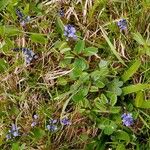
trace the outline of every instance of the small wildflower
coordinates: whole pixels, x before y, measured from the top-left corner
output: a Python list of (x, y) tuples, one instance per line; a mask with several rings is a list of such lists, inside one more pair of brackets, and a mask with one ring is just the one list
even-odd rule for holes
[(14, 137), (20, 136), (19, 135), (18, 131), (15, 131), (12, 133)]
[(33, 121), (31, 124), (31, 127), (33, 127), (37, 125), (37, 122)]
[(60, 121), (62, 125), (71, 125), (71, 123), (69, 119), (67, 118), (62, 118), (64, 119), (60, 119), (62, 120)]
[(26, 64), (30, 64), (32, 60), (36, 58), (35, 56), (37, 55), (31, 50), (27, 48), (23, 48), (22, 50), (25, 57), (25, 60)]
[(56, 131), (58, 129), (57, 125), (54, 125), (57, 123), (57, 119), (49, 119), (49, 124), (45, 127), (50, 131)]
[(49, 125), (46, 126), (49, 131), (56, 131), (58, 129), (56, 125), (51, 125), (53, 124)]
[(53, 124), (57, 123), (57, 119), (51, 119), (48, 121), (52, 124)]
[(11, 139), (11, 134), (7, 134), (6, 137), (7, 140)]
[[(66, 25), (64, 28), (64, 35), (68, 38), (73, 38), (75, 41), (77, 38), (76, 34), (76, 30), (72, 25), (68, 24), (70, 25)], [(68, 39), (67, 38), (67, 40), (68, 40)]]
[(38, 123), (38, 120), (36, 120), (40, 117), (36, 114), (34, 114), (33, 117), (33, 122), (31, 123), (31, 127), (35, 127)]
[(32, 61), (33, 60), (38, 58), (38, 57), (31, 49), (27, 48), (15, 48), (11, 50), (16, 51), (22, 50), (22, 51), (24, 55), (26, 64), (30, 64)]
[(131, 113), (125, 113), (121, 116), (122, 120), (122, 121), (125, 126), (129, 126), (133, 125), (134, 121)]
[(16, 13), (20, 21), (21, 26), (23, 26), (23, 28), (26, 24), (27, 23), (30, 21), (30, 16), (25, 17), (24, 14), (19, 10), (21, 9), (16, 9)]
[(8, 131), (10, 132), (6, 135), (7, 140), (11, 139), (13, 137), (18, 137), (19, 135), (19, 131), (20, 127), (18, 127), (14, 124), (12, 124), (11, 128), (12, 129)]
[(21, 9), (16, 9), (16, 13), (20, 20), (22, 20), (24, 18), (24, 14), (19, 10)]
[(128, 29), (127, 28), (127, 23), (126, 19), (120, 19), (117, 23), (117, 24), (121, 31)]
[(38, 119), (38, 115), (36, 114), (34, 114), (33, 117), (33, 119)]

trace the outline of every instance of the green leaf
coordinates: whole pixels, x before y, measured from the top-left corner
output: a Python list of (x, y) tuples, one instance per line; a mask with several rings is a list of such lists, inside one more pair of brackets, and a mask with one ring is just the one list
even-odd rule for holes
[(108, 99), (109, 97), (110, 102), (108, 102), (112, 105), (110, 106), (114, 106), (116, 104), (117, 100), (117, 95), (115, 93), (109, 92), (107, 94)]
[(128, 133), (124, 131), (120, 130), (118, 131), (116, 131), (114, 135), (116, 139), (126, 141), (126, 143), (129, 143), (130, 141), (130, 137)]
[(58, 32), (59, 33), (63, 35), (64, 31), (64, 25), (61, 19), (59, 18), (61, 17), (57, 17), (56, 21), (56, 25)]
[(5, 59), (0, 59), (0, 73), (1, 73), (7, 70), (8, 66), (8, 64)]
[(99, 88), (104, 88), (105, 86), (105, 85), (102, 81), (98, 80), (95, 82), (95, 85)]
[(86, 56), (90, 56), (94, 55), (98, 52), (98, 48), (94, 47), (87, 47), (86, 49), (85, 47), (84, 54)]
[(125, 83), (128, 79), (129, 81), (130, 76), (131, 78), (133, 74), (137, 71), (141, 64), (141, 61), (140, 60), (136, 60), (130, 68), (126, 71), (124, 73), (121, 78), (122, 78), (122, 79)]
[(97, 88), (99, 87), (93, 86), (90, 87), (90, 92), (98, 92), (99, 89)]
[(137, 33), (133, 33), (133, 39), (137, 41), (140, 45), (145, 45), (146, 43), (146, 42), (142, 36), (138, 31)]
[(70, 74), (70, 78), (76, 79), (74, 78), (80, 77), (80, 76), (82, 73), (82, 69), (80, 68), (76, 68), (78, 67), (74, 68), (72, 72)]
[(125, 145), (121, 144), (118, 144), (116, 150), (126, 150)]
[(76, 102), (78, 102), (84, 100), (84, 98), (88, 93), (88, 89), (87, 88), (84, 88), (80, 89), (77, 93), (73, 95), (72, 99)]
[(87, 67), (87, 65), (86, 60), (78, 58), (79, 59), (75, 59), (74, 64), (74, 68), (80, 68), (82, 71), (86, 69)]
[(0, 10), (1, 12), (4, 8), (5, 10), (5, 7), (9, 4), (11, 0), (1, 0), (0, 3)]
[(37, 43), (43, 44), (47, 43), (47, 37), (46, 39), (43, 35), (35, 33), (36, 34), (31, 34), (30, 37), (31, 41)]
[(141, 83), (134, 85), (130, 85), (126, 87), (124, 87), (122, 88), (123, 94), (124, 95), (126, 95), (132, 93), (137, 92), (141, 90), (148, 89), (150, 88), (150, 84), (142, 84)]
[(84, 49), (85, 47), (85, 41), (83, 40), (79, 40), (75, 46), (75, 48), (74, 49), (77, 54), (81, 53)]
[(98, 128), (102, 129), (103, 131), (104, 129), (104, 133), (107, 135), (110, 135), (116, 130), (117, 126), (113, 121), (103, 118), (101, 118), (100, 122), (98, 124)]
[(118, 78), (115, 78), (114, 80), (107, 85), (108, 89), (115, 94), (119, 96), (122, 94), (122, 89), (120, 88), (123, 84), (123, 83), (121, 80), (120, 82)]
[(122, 64), (126, 66), (126, 65), (122, 59), (121, 58), (119, 54), (116, 50), (114, 46), (109, 39), (104, 30), (102, 27), (100, 27), (102, 32), (103, 36), (107, 42), (110, 47), (110, 48), (113, 53)]
[(140, 107), (142, 105), (144, 98), (143, 92), (141, 91), (139, 91), (136, 96), (135, 101), (135, 105), (136, 107)]
[(103, 94), (101, 94), (100, 99), (103, 104), (107, 104), (108, 102), (108, 101), (107, 97)]
[(41, 139), (45, 134), (45, 131), (39, 128), (34, 128), (33, 133), (33, 138), (37, 139)]
[(57, 84), (60, 85), (66, 85), (67, 84), (67, 80), (65, 78), (61, 77), (57, 79)]
[(107, 67), (108, 66), (108, 62), (109, 61), (101, 60), (99, 64), (99, 67), (102, 68)]
[(21, 33), (19, 29), (14, 26), (0, 26), (0, 35), (9, 37), (17, 35), (20, 33)]
[(111, 107), (109, 111), (111, 111), (109, 112), (113, 114), (117, 114), (121, 111), (121, 107), (117, 106), (112, 106), (114, 107)]
[(89, 74), (86, 72), (82, 72), (82, 74), (80, 76), (79, 80), (82, 82), (88, 82), (89, 80)]
[(114, 131), (114, 130), (113, 126), (107, 125), (109, 126), (105, 127), (104, 132), (106, 135), (111, 135)]
[(150, 107), (150, 100), (143, 100), (143, 102), (141, 106), (140, 107), (140, 108), (149, 109)]
[(110, 135), (115, 131), (117, 127), (115, 123), (110, 121), (110, 123), (105, 125), (104, 132), (104, 134), (109, 135)]
[(19, 143), (13, 143), (12, 146), (12, 150), (20, 150), (20, 148)]

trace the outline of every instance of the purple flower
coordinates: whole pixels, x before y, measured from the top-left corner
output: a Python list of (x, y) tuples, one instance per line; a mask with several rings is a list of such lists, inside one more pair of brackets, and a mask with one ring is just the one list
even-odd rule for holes
[(17, 131), (15, 131), (12, 133), (14, 137), (15, 137), (19, 136), (19, 132)]
[(65, 117), (66, 118), (61, 119), (60, 121), (62, 125), (71, 125), (71, 123), (69, 119)]
[(16, 13), (20, 21), (21, 26), (25, 26), (27, 22), (28, 23), (30, 20), (30, 16), (25, 17), (25, 15), (19, 10), (21, 9), (16, 9)]
[(76, 34), (76, 30), (73, 26), (69, 24), (70, 25), (66, 25), (64, 28), (64, 35), (68, 38), (72, 38), (76, 40), (77, 38)]
[(46, 126), (49, 131), (56, 131), (58, 129), (56, 125), (54, 125), (50, 124)]
[(6, 137), (7, 140), (11, 139), (11, 134), (7, 134)]
[(37, 55), (31, 50), (27, 48), (22, 48), (23, 53), (25, 57), (25, 60), (26, 64), (30, 64), (31, 63), (33, 59), (37, 59)]
[(22, 20), (24, 18), (24, 14), (19, 10), (21, 9), (16, 9), (16, 13), (20, 20)]
[(131, 113), (125, 113), (121, 116), (122, 120), (122, 121), (125, 126), (129, 126), (133, 125), (134, 121)]
[(37, 122), (33, 121), (31, 124), (31, 127), (33, 127), (37, 125)]
[(50, 124), (54, 124), (57, 123), (57, 119), (51, 119), (49, 120)]
[(33, 117), (33, 119), (38, 119), (38, 115), (36, 114), (34, 114)]
[(124, 30), (128, 29), (127, 28), (127, 23), (126, 19), (120, 19), (117, 23), (117, 24), (121, 31)]
[(27, 48), (13, 48), (12, 50), (17, 52), (17, 51), (21, 50), (23, 53), (25, 58), (25, 62), (26, 64), (30, 64), (32, 61), (33, 60), (38, 59), (38, 55), (35, 54), (31, 49)]
[(19, 131), (20, 127), (18, 127), (14, 124), (12, 124), (11, 128), (12, 129), (8, 131), (10, 132), (6, 135), (7, 140), (13, 138), (11, 137), (15, 137), (19, 136)]

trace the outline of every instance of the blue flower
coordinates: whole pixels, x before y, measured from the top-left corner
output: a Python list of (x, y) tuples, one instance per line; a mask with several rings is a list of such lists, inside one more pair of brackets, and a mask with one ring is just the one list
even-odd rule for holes
[(52, 132), (57, 130), (58, 128), (56, 124), (57, 123), (57, 119), (49, 119), (49, 123), (46, 127), (49, 131), (53, 131)]
[(53, 124), (57, 123), (57, 119), (51, 119), (48, 121), (52, 124)]
[(12, 139), (11, 134), (7, 134), (6, 137), (7, 140), (11, 139), (11, 137)]
[(35, 127), (38, 123), (38, 120), (36, 120), (40, 117), (36, 114), (34, 114), (33, 117), (33, 122), (31, 123), (31, 127)]
[(34, 114), (33, 117), (33, 119), (38, 119), (38, 115), (36, 114)]
[(64, 28), (64, 34), (67, 38), (68, 41), (68, 38), (72, 38), (76, 40), (77, 38), (76, 34), (76, 30), (73, 26), (69, 24), (70, 25), (66, 25)]
[(21, 9), (16, 9), (16, 13), (20, 21), (21, 26), (25, 26), (27, 22), (28, 23), (30, 20), (30, 16), (25, 17), (24, 14), (19, 10)]
[(12, 124), (11, 128), (12, 129), (8, 131), (10, 132), (6, 135), (7, 140), (11, 139), (13, 137), (18, 137), (20, 135), (19, 132), (20, 127), (18, 127), (14, 124)]
[(56, 125), (50, 124), (49, 124), (46, 126), (49, 131), (53, 131), (52, 132), (57, 130), (58, 129)]
[(122, 121), (125, 126), (129, 126), (133, 125), (134, 121), (131, 113), (125, 113), (121, 116), (122, 120)]
[(120, 19), (117, 23), (117, 24), (121, 31), (124, 30), (128, 29), (127, 28), (127, 23), (126, 19)]
[(20, 20), (22, 20), (24, 18), (24, 14), (19, 10), (21, 9), (16, 9), (16, 13)]
[(37, 59), (37, 55), (31, 50), (27, 48), (22, 48), (23, 53), (25, 57), (25, 60), (26, 64), (30, 64), (31, 63), (33, 59)]
[(37, 125), (37, 122), (33, 121), (31, 124), (31, 127), (33, 127)]
[(22, 50), (22, 51), (24, 55), (26, 64), (30, 64), (32, 61), (33, 60), (38, 58), (38, 57), (31, 49), (27, 48), (14, 48), (11, 50), (16, 51)]
[(71, 123), (69, 119), (65, 117), (66, 118), (61, 119), (60, 121), (62, 125), (71, 125)]

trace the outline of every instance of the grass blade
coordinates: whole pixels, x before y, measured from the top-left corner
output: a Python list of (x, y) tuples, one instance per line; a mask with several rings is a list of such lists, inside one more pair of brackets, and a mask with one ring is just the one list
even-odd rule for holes
[(103, 36), (107, 42), (110, 47), (110, 48), (113, 53), (122, 64), (126, 66), (126, 65), (122, 59), (121, 58), (119, 54), (116, 50), (115, 48), (109, 39), (104, 30), (102, 27), (100, 27), (102, 32)]
[(131, 78), (133, 74), (137, 71), (141, 64), (141, 61), (140, 60), (136, 60), (130, 68), (126, 71), (124, 73), (121, 78), (122, 78), (122, 79), (125, 83), (128, 79), (129, 81), (130, 76)]
[(124, 95), (125, 95), (136, 92), (142, 90), (150, 88), (150, 84), (144, 84), (138, 83), (140, 84), (132, 85), (125, 87), (122, 88), (123, 94)]
[(139, 91), (136, 96), (135, 101), (135, 105), (136, 107), (140, 107), (142, 105), (144, 98), (143, 92), (141, 91)]

